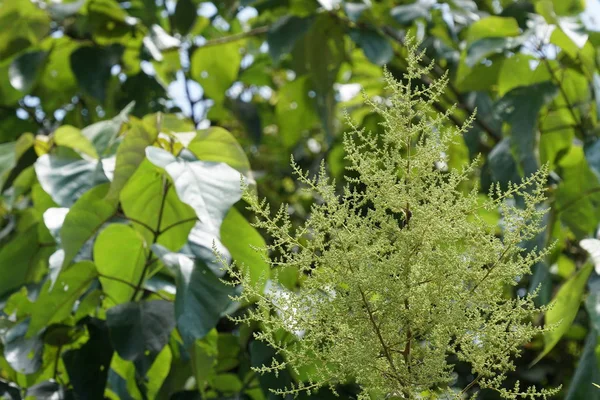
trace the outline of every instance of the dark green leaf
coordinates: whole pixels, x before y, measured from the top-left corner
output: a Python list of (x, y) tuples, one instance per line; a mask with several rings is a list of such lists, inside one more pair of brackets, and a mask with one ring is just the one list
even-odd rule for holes
[[(585, 303), (586, 309), (589, 315), (591, 324), (593, 328), (597, 332), (600, 327), (600, 276), (595, 272), (590, 278), (588, 284), (589, 292), (586, 298)], [(598, 254), (600, 250), (600, 245), (599, 247), (597, 242), (595, 254)], [(593, 253), (589, 250), (588, 248), (588, 252)], [(597, 267), (600, 268), (600, 265)]]
[(109, 332), (105, 322), (101, 320), (93, 318), (89, 318), (85, 321), (89, 335), (89, 339), (81, 348), (67, 351), (62, 356), (69, 378), (70, 382), (73, 386), (75, 392), (79, 399), (94, 400), (100, 400), (104, 399), (104, 390), (106, 385), (110, 362), (113, 355), (113, 349), (109, 337)]
[(78, 49), (73, 52), (70, 57), (71, 68), (81, 88), (88, 94), (94, 97), (102, 103), (105, 99), (108, 82), (111, 76), (110, 72), (113, 65), (117, 63), (121, 57), (123, 51), (121, 47), (100, 48), (86, 46)]
[(197, 18), (197, 13), (196, 4), (191, 0), (178, 0), (175, 10), (174, 17), (174, 23), (177, 30), (181, 35), (186, 35), (194, 24)]
[(363, 51), (368, 59), (376, 65), (383, 65), (389, 62), (394, 55), (392, 46), (386, 38), (375, 30), (371, 29), (354, 28), (350, 30), (349, 34), (351, 38)]
[(516, 88), (512, 90), (499, 101), (496, 107), (498, 115), (506, 122), (510, 124), (512, 129), (511, 141), (517, 160), (523, 169), (525, 175), (529, 175), (535, 172), (539, 167), (536, 160), (537, 130), (537, 125), (538, 115), (542, 107), (551, 101), (558, 93), (556, 86), (549, 82), (545, 82), (529, 86)]
[(45, 248), (40, 247), (38, 240), (38, 225), (34, 224), (23, 232), (15, 236), (8, 242), (0, 246), (0, 273), (2, 277), (0, 280), (0, 295), (27, 283), (38, 281), (43, 273), (47, 265), (47, 258), (53, 251), (51, 247)]
[(314, 18), (310, 17), (303, 18), (292, 15), (287, 15), (280, 18), (276, 23), (271, 26), (267, 35), (267, 42), (269, 46), (269, 53), (275, 65), (277, 65), (283, 56), (290, 53), (298, 39), (304, 35), (312, 25)]
[(48, 53), (44, 51), (31, 51), (23, 54), (17, 57), (12, 63), (9, 68), (9, 79), (12, 86), (16, 89), (29, 94), (30, 91), (36, 83), (44, 66), (47, 59)]
[(160, 257), (161, 261), (176, 274), (177, 291), (175, 305), (175, 315), (179, 331), (187, 347), (191, 346), (196, 339), (200, 339), (207, 335), (215, 326), (227, 308), (230, 302), (229, 296), (233, 294), (233, 289), (225, 285), (201, 262), (196, 263), (183, 254), (173, 253), (158, 245), (153, 245), (152, 249), (155, 254)]
[(586, 339), (582, 353), (579, 357), (577, 368), (570, 383), (568, 392), (564, 400), (577, 400), (581, 399), (592, 400), (596, 400), (600, 399), (600, 389), (593, 385), (600, 381), (600, 371), (596, 354), (596, 349), (598, 334), (595, 329), (591, 329)]
[(110, 331), (110, 336), (115, 349), (121, 358), (130, 361), (138, 361), (147, 356), (153, 361), (168, 342), (171, 332), (175, 326), (174, 304), (161, 300), (153, 301), (131, 302), (118, 305), (107, 310), (107, 324)]

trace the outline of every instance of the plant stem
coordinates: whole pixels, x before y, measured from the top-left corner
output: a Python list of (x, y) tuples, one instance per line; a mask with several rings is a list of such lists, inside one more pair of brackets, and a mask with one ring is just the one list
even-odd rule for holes
[(192, 217), (194, 218), (187, 218), (183, 220), (173, 223), (169, 225), (160, 231), (159, 234), (160, 235), (177, 226), (185, 223), (200, 220), (196, 217)]
[[(152, 244), (156, 243), (161, 231), (161, 224), (165, 206), (167, 194), (170, 187), (169, 181), (163, 176), (163, 188), (161, 202), (158, 215), (157, 227), (154, 231), (153, 235)], [(134, 301), (137, 295), (141, 288), (147, 274), (149, 267), (154, 261), (152, 258), (152, 252), (149, 248), (149, 250), (143, 270), (139, 280), (135, 288), (134, 292), (130, 301)]]

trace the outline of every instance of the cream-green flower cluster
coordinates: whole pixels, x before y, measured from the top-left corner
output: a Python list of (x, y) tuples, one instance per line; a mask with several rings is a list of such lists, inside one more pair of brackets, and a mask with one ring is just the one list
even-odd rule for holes
[[(546, 397), (555, 392), (502, 387), (506, 372), (514, 368), (511, 358), (520, 354), (520, 347), (542, 330), (531, 323), (533, 316), (540, 312), (530, 297), (508, 298), (506, 288), (516, 285), (518, 278), (530, 273), (531, 266), (546, 256), (548, 250), (524, 251), (520, 244), (541, 232), (546, 168), (503, 191), (495, 185), (484, 203), (475, 189), (465, 195), (462, 184), (474, 174), (476, 162), (459, 171), (440, 168), (449, 145), (468, 129), (472, 118), (460, 129), (449, 127), (447, 114), (432, 113), (432, 104), (442, 95), (448, 80), (445, 76), (427, 87), (414, 85), (430, 68), (420, 66), (422, 57), (413, 41), (408, 47), (408, 72), (401, 83), (385, 72), (390, 95), (384, 104), (366, 100), (382, 118), (386, 135), (376, 135), (354, 126), (344, 139), (348, 173), (347, 184), (340, 194), (324, 169), (313, 179), (294, 165), (298, 178), (317, 198), (306, 223), (293, 230), (285, 205), (275, 213), (248, 190), (245, 197), (257, 217), (255, 224), (273, 238), (267, 249), (272, 272), (269, 289), (265, 291), (245, 274), (246, 266), (229, 266), (229, 271), (244, 290), (237, 300), (256, 304), (238, 321), (260, 323), (256, 338), (271, 345), (285, 360), (257, 368), (261, 373), (291, 368), (309, 378), (278, 393), (300, 393), (353, 380), (360, 385), (362, 399), (462, 397), (478, 387), (495, 389), (506, 398)], [(451, 359), (470, 363), (475, 380), (465, 388), (452, 388), (453, 365)], [(278, 272), (283, 267), (296, 267), (302, 279), (299, 289), (290, 292), (277, 285)], [(504, 226), (502, 238), (496, 236), (497, 229), (479, 217), (481, 209), (501, 211)], [(521, 207), (515, 207), (513, 199), (518, 197)]]

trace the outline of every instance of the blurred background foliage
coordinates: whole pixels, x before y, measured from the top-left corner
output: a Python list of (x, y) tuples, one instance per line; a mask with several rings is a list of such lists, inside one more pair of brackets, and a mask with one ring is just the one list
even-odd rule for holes
[[(545, 387), (563, 385), (560, 399), (600, 399), (600, 391), (591, 384), (600, 381), (600, 276), (586, 264), (587, 255), (578, 244), (581, 239), (595, 237), (600, 219), (600, 54), (600, 3), (596, 0), (417, 0), (228, 0), (209, 2), (194, 0), (0, 0), (0, 182), (2, 186), (0, 272), (2, 356), (0, 360), (0, 392), (6, 398), (119, 398), (124, 399), (275, 398), (267, 389), (307, 377), (287, 370), (278, 377), (256, 375), (249, 367), (269, 360), (273, 352), (251, 339), (251, 327), (234, 327), (222, 314), (231, 306), (216, 282), (209, 255), (194, 247), (194, 213), (216, 210), (223, 213), (213, 232), (234, 259), (254, 263), (259, 274), (264, 265), (246, 246), (262, 244), (261, 235), (248, 225), (246, 211), (234, 194), (213, 183), (185, 182), (218, 195), (200, 208), (179, 192), (168, 192), (176, 177), (144, 148), (153, 144), (202, 168), (202, 161), (223, 162), (256, 180), (259, 192), (274, 206), (286, 203), (295, 222), (304, 220), (312, 200), (291, 180), (290, 155), (304, 168), (314, 172), (324, 160), (331, 175), (339, 180), (344, 172), (342, 133), (347, 129), (344, 112), (357, 124), (377, 133), (381, 130), (377, 116), (364, 104), (361, 92), (384, 104), (387, 98), (381, 75), (384, 65), (400, 80), (406, 68), (404, 39), (408, 33), (420, 39), (434, 68), (421, 84), (449, 73), (451, 84), (433, 112), (449, 112), (451, 123), (459, 126), (477, 109), (474, 127), (448, 151), (448, 167), (457, 168), (481, 153), (481, 173), (472, 179), (484, 197), (491, 182), (518, 181), (544, 163), (551, 165), (547, 230), (527, 247), (556, 243), (552, 255), (507, 295), (521, 296), (539, 287), (538, 304), (555, 303), (545, 321), (558, 323), (558, 329), (528, 344), (509, 380)], [(212, 278), (185, 277), (181, 262), (172, 274), (160, 272), (169, 264), (164, 251), (178, 252), (185, 242)], [(473, 379), (467, 366), (457, 365), (456, 386), (464, 386)], [(353, 398), (357, 390), (350, 381), (338, 391), (342, 398)], [(125, 260), (143, 271), (121, 276)], [(297, 287), (299, 277), (289, 270), (288, 288)], [(62, 279), (63, 292), (49, 288)], [(500, 224), (500, 216), (492, 213), (485, 217)], [(332, 394), (320, 392), (309, 397), (328, 398)], [(125, 283), (107, 277), (107, 269)], [(56, 261), (57, 248), (67, 260)], [(147, 260), (134, 258), (136, 248)], [(164, 245), (162, 253), (150, 245)], [(495, 398), (483, 392), (479, 398)]]

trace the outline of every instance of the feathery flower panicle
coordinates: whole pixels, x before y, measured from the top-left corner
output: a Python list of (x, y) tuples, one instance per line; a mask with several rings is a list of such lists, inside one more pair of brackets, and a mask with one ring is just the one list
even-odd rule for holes
[[(362, 388), (360, 399), (462, 397), (474, 387), (496, 389), (505, 399), (547, 397), (557, 390), (507, 389), (502, 386), (505, 373), (515, 368), (511, 358), (519, 355), (521, 346), (542, 330), (530, 322), (542, 310), (534, 306), (533, 297), (507, 298), (505, 287), (516, 285), (517, 277), (530, 273), (531, 266), (545, 257), (549, 250), (524, 251), (519, 245), (541, 232), (546, 167), (503, 192), (499, 185), (493, 187), (486, 202), (482, 205), (476, 189), (465, 195), (460, 185), (474, 173), (475, 162), (461, 171), (436, 169), (452, 141), (460, 138), (470, 126), (473, 116), (460, 129), (447, 127), (448, 114), (431, 113), (431, 105), (442, 95), (448, 80), (447, 75), (426, 87), (412, 84), (431, 68), (420, 66), (422, 56), (413, 40), (408, 47), (408, 71), (403, 82), (396, 81), (387, 70), (384, 77), (391, 95), (387, 106), (365, 100), (383, 118), (383, 138), (354, 126), (343, 140), (350, 175), (341, 195), (323, 167), (314, 179), (292, 163), (299, 180), (318, 197), (305, 224), (294, 230), (285, 206), (273, 214), (266, 203), (247, 190), (245, 197), (258, 219), (254, 224), (273, 238), (266, 251), (281, 255), (268, 261), (273, 269), (267, 291), (250, 281), (244, 265), (227, 267), (243, 291), (236, 300), (256, 303), (238, 322), (258, 322), (262, 329), (254, 335), (278, 351), (283, 361), (256, 368), (260, 372), (276, 372), (288, 368), (308, 371), (309, 379), (276, 392), (282, 394), (296, 394), (353, 380)], [(475, 380), (465, 388), (452, 388), (453, 360), (470, 363)], [(281, 267), (296, 267), (302, 277), (301, 287), (294, 292), (282, 289), (276, 282)], [(502, 239), (495, 235), (496, 229), (477, 215), (479, 208), (502, 211), (505, 227)], [(517, 209), (509, 199), (519, 197), (523, 206)]]

